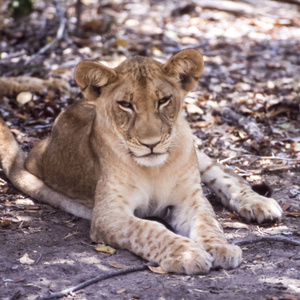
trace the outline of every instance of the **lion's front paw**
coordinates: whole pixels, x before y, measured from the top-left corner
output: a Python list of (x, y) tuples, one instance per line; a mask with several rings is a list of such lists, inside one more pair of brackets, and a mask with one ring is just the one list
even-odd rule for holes
[(207, 245), (210, 247), (207, 247), (208, 251), (213, 257), (214, 258), (213, 265), (214, 268), (219, 268), (230, 269), (238, 267), (242, 261), (242, 251), (240, 247), (233, 245), (225, 243), (219, 243), (221, 244), (217, 244)]
[(238, 214), (246, 219), (246, 220), (251, 221), (256, 221), (260, 223), (277, 220), (281, 218), (282, 214), (282, 210), (278, 203), (273, 199), (272, 198), (268, 198), (255, 194), (249, 200), (246, 204), (242, 205), (239, 211), (238, 210)]
[(211, 255), (203, 249), (199, 248), (195, 245), (190, 244), (189, 247), (184, 246), (173, 252), (166, 258), (161, 261), (160, 264), (163, 269), (169, 272), (181, 273), (190, 274), (207, 274), (211, 268), (213, 259)]

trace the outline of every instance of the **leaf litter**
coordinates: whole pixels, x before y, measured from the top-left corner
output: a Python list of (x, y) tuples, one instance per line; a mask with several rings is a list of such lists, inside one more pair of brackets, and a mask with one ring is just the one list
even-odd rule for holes
[[(34, 13), (29, 16), (25, 31), (23, 27), (24, 20), (14, 20), (6, 16), (2, 29), (0, 75), (0, 113), (5, 118), (25, 152), (50, 133), (54, 119), (66, 106), (75, 102), (81, 97), (79, 91), (72, 78), (72, 70), (81, 59), (98, 60), (112, 67), (121, 62), (126, 56), (147, 55), (163, 61), (182, 48), (190, 47), (199, 49), (204, 56), (205, 66), (197, 90), (188, 95), (183, 111), (196, 137), (196, 144), (213, 158), (230, 167), (253, 184), (259, 184), (265, 180), (272, 187), (274, 196), (285, 209), (283, 222), (274, 227), (259, 227), (247, 223), (248, 229), (240, 228), (237, 216), (215, 206), (229, 240), (250, 235), (278, 234), (290, 231), (293, 236), (299, 236), (300, 195), (299, 190), (300, 141), (299, 84), (299, 55), (300, 43), (298, 6), (274, 1), (199, 1), (117, 1), (101, 2), (90, 0), (82, 3), (81, 25), (76, 32), (76, 17), (73, 3), (63, 3), (66, 11), (70, 41), (63, 40), (44, 54), (36, 56), (26, 67), (24, 63), (56, 36), (58, 23), (55, 7), (51, 1), (37, 2)], [(0, 264), (0, 268), (7, 270), (10, 278), (26, 278), (27, 282), (37, 281), (39, 291), (47, 292), (49, 276), (57, 289), (61, 284), (61, 280), (68, 271), (75, 280), (81, 280), (80, 274), (90, 274), (97, 265), (101, 268), (131, 265), (137, 258), (121, 250), (114, 254), (115, 264), (105, 263), (106, 255), (85, 246), (90, 244), (88, 237), (88, 224), (83, 220), (75, 220), (68, 226), (58, 219), (70, 220), (70, 216), (43, 204), (38, 204), (39, 210), (16, 201), (21, 197), (6, 181), (2, 172), (0, 180), (0, 234), (4, 236), (6, 259)], [(194, 292), (201, 285), (197, 295), (204, 296), (221, 294), (225, 297), (247, 294), (247, 299), (268, 298), (287, 299), (300, 292), (297, 286), (297, 276), (293, 270), (299, 260), (296, 251), (288, 245), (278, 243), (274, 246), (265, 242), (263, 250), (257, 243), (246, 248), (247, 264), (236, 270), (227, 271), (232, 279), (219, 279), (213, 287), (205, 278), (215, 280), (219, 273), (213, 273), (193, 281)], [(139, 273), (122, 281), (127, 297), (142, 298), (144, 294), (158, 299), (162, 294), (165, 298), (186, 297), (188, 287), (192, 284), (187, 277), (164, 274), (164, 287), (157, 285), (152, 276)], [(41, 246), (43, 256), (47, 254), (47, 267), (52, 273), (47, 274), (39, 264), (34, 264), (34, 269), (42, 274), (43, 281), (29, 270), (23, 270), (22, 276), (13, 277), (11, 254), (24, 251), (31, 253), (32, 245)], [(34, 291), (27, 293), (24, 283), (16, 281), (12, 286), (6, 281), (5, 295), (17, 289), (33, 300)], [(22, 76), (26, 76), (27, 87), (15, 86), (10, 93), (7, 89), (7, 80), (19, 83)], [(110, 299), (116, 294), (115, 283), (105, 289), (99, 284), (99, 290)], [(70, 256), (67, 266), (53, 265), (51, 256), (64, 258)], [(97, 294), (95, 287), (86, 289), (83, 294)], [(87, 269), (76, 272), (76, 265), (79, 261)], [(36, 232), (30, 243), (24, 233)], [(260, 263), (252, 264), (258, 252), (261, 257)], [(68, 228), (76, 226), (76, 234), (70, 233)], [(46, 254), (49, 244), (54, 253)], [(156, 288), (149, 288), (146, 282), (150, 282)], [(214, 199), (214, 195), (207, 193), (208, 198)], [(232, 113), (223, 113), (228, 108)]]

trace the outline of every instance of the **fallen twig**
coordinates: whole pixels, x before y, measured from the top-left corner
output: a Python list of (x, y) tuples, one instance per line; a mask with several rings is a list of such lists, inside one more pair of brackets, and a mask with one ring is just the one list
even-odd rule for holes
[(88, 279), (77, 285), (55, 293), (49, 295), (36, 298), (36, 300), (42, 300), (60, 298), (91, 285), (100, 281), (110, 278), (127, 274), (134, 272), (142, 271), (148, 269), (148, 265), (141, 265), (137, 266), (129, 267), (125, 269), (113, 270), (103, 273), (101, 273), (94, 277)]
[(217, 10), (223, 11), (236, 15), (250, 15), (254, 14), (254, 7), (246, 3), (244, 3), (233, 1), (225, 1), (217, 0), (213, 1), (207, 0), (197, 0), (196, 3), (203, 8)]
[(300, 1), (298, 0), (272, 0), (275, 1), (284, 3), (288, 3), (300, 6)]
[(60, 0), (53, 0), (54, 3), (56, 8), (57, 14), (59, 17), (60, 21), (56, 36), (56, 38), (52, 41), (39, 50), (36, 54), (32, 55), (25, 63), (25, 65), (27, 65), (38, 56), (44, 53), (51, 48), (57, 43), (64, 38), (64, 34), (66, 33), (66, 25), (67, 21), (64, 15), (64, 13), (62, 9), (60, 4)]
[[(300, 159), (288, 158), (272, 156), (260, 156), (248, 154), (240, 154), (242, 155), (237, 155), (229, 157), (219, 161), (219, 163), (223, 164), (229, 161), (230, 160), (232, 160), (244, 157), (254, 158), (256, 160), (254, 161), (261, 160), (280, 160), (290, 162), (292, 162), (286, 165), (280, 165), (276, 164), (265, 167), (260, 168), (259, 170), (249, 170), (251, 169), (245, 170), (240, 168), (236, 166), (235, 165), (235, 169), (239, 172), (237, 173), (245, 176), (260, 175), (265, 172), (269, 172), (273, 171), (284, 170), (296, 169), (299, 168), (300, 164)], [(250, 165), (254, 162), (252, 162), (248, 164)]]
[(255, 122), (249, 117), (245, 117), (240, 114), (229, 108), (225, 108), (225, 109), (221, 111), (221, 114), (222, 118), (234, 124), (238, 125), (243, 128), (250, 138), (258, 143), (259, 143), (263, 142), (265, 137), (261, 130), (258, 126), (256, 122)]
[(295, 239), (282, 236), (256, 236), (252, 238), (247, 238), (233, 241), (232, 244), (240, 246), (243, 246), (249, 244), (253, 244), (259, 242), (281, 242), (287, 244), (295, 245), (296, 246), (300, 246), (300, 240), (297, 240)]
[(225, 159), (219, 161), (219, 163), (223, 164), (223, 163), (236, 158), (245, 157), (250, 157), (260, 159), (266, 159), (283, 160), (288, 161), (299, 162), (300, 164), (300, 159), (287, 158), (283, 157), (269, 156), (260, 156), (249, 154), (239, 154), (241, 155), (237, 155), (229, 157)]
[(81, 27), (80, 28), (81, 22), (81, 16), (82, 4), (81, 0), (77, 0), (75, 5), (76, 17), (77, 21), (76, 25), (76, 29), (77, 33), (79, 32)]
[(259, 175), (263, 174), (265, 172), (270, 172), (286, 170), (297, 169), (299, 168), (299, 165), (282, 165), (284, 166), (274, 165), (276, 166), (265, 167), (258, 170), (244, 170), (240, 168), (235, 166), (235, 168), (238, 172), (237, 174), (244, 176), (248, 176)]
[(25, 52), (26, 51), (22, 50), (20, 51), (19, 51), (9, 54), (4, 57), (1, 57), (1, 63), (4, 63), (2, 62), (7, 61), (13, 58), (22, 56), (22, 54), (23, 56)]

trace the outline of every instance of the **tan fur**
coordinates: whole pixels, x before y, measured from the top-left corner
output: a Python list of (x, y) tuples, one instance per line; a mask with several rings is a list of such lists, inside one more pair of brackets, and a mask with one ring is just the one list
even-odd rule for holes
[[(104, 242), (118, 247), (125, 248), (146, 259), (160, 264), (166, 271), (191, 274), (206, 273), (213, 267), (234, 268), (240, 264), (242, 251), (239, 247), (228, 244), (211, 206), (202, 193), (196, 151), (193, 144), (193, 137), (188, 125), (180, 112), (186, 93), (194, 88), (203, 68), (202, 56), (195, 50), (188, 49), (180, 52), (174, 56), (164, 65), (149, 58), (137, 57), (125, 61), (115, 69), (110, 69), (96, 62), (81, 62), (75, 70), (75, 80), (82, 89), (85, 99), (71, 106), (56, 119), (51, 136), (33, 149), (25, 163), (25, 158), (3, 121), (0, 124), (0, 161), (5, 172), (15, 186), (37, 199), (62, 208), (78, 216), (89, 218), (92, 213), (90, 237), (94, 242)], [(277, 218), (281, 215), (280, 208), (274, 200), (270, 200), (267, 205), (253, 192), (254, 198), (247, 197), (246, 204), (240, 192), (247, 183), (240, 183), (235, 177), (230, 175), (232, 186), (222, 187), (222, 181), (227, 180), (220, 167), (213, 165), (207, 157), (199, 153), (199, 167), (205, 180), (214, 190), (218, 191), (224, 204), (236, 210), (248, 219), (255, 218), (259, 221)], [(167, 220), (175, 230), (175, 234), (168, 230), (160, 223), (143, 219), (148, 216), (158, 216)], [(30, 186), (23, 181), (30, 177)]]

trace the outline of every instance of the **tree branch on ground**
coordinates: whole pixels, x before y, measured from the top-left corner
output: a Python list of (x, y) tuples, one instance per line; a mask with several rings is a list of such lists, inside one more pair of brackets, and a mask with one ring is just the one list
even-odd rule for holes
[(210, 9), (223, 11), (236, 15), (247, 15), (251, 14), (251, 15), (255, 13), (254, 8), (250, 5), (246, 3), (242, 3), (237, 1), (229, 1), (217, 0), (213, 1), (209, 0), (196, 0), (196, 4), (205, 9)]
[(56, 38), (52, 41), (39, 50), (38, 52), (30, 57), (30, 59), (25, 62), (25, 66), (27, 65), (38, 56), (43, 54), (48, 50), (55, 46), (57, 43), (63, 39), (65, 35), (68, 36), (66, 25), (67, 21), (64, 15), (64, 13), (62, 9), (60, 4), (60, 0), (53, 0), (53, 2), (56, 8), (57, 14), (59, 17), (60, 23), (59, 21), (59, 26), (57, 31)]
[(300, 6), (300, 0), (272, 0), (275, 1), (284, 3), (288, 3)]
[(255, 236), (255, 237), (232, 241), (234, 245), (243, 246), (260, 242), (280, 242), (286, 244), (294, 245), (296, 246), (300, 246), (300, 240), (295, 239), (282, 236)]
[(245, 117), (240, 114), (236, 112), (231, 108), (225, 108), (221, 113), (222, 118), (223, 118), (228, 121), (233, 123), (233, 124), (241, 126), (249, 136), (252, 139), (258, 143), (261, 143), (264, 139), (264, 135), (262, 131), (258, 126), (256, 122), (252, 121), (250, 117)]
[(111, 270), (105, 273), (101, 273), (97, 275), (96, 276), (85, 280), (79, 284), (75, 286), (66, 289), (49, 295), (36, 298), (36, 300), (42, 300), (60, 298), (68, 295), (73, 293), (74, 292), (84, 288), (88, 286), (103, 280), (110, 278), (127, 274), (140, 271), (146, 270), (148, 269), (148, 265), (141, 265), (137, 266), (129, 267), (125, 269), (115, 270)]

